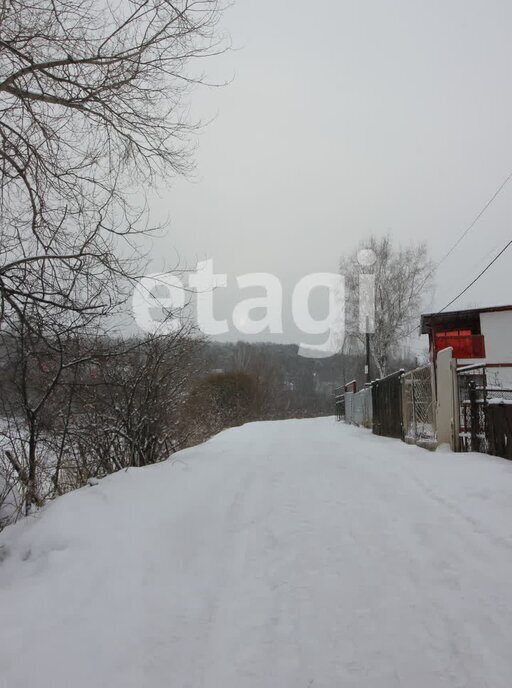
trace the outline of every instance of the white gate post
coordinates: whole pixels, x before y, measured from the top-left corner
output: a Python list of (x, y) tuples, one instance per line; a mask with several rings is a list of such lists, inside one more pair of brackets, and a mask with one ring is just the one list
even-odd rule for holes
[(458, 418), (454, 412), (455, 406), (453, 377), (454, 373), (453, 358), (452, 360), (453, 350), (451, 346), (437, 353), (436, 368), (436, 375), (437, 387), (435, 412), (436, 418), (437, 439), (439, 444), (445, 443), (454, 448), (454, 436), (456, 425), (458, 426)]

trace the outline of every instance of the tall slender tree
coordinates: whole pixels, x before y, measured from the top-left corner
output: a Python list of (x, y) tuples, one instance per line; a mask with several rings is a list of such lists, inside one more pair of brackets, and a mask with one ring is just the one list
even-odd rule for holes
[(361, 242), (355, 251), (340, 260), (340, 272), (345, 278), (346, 310), (345, 347), (363, 351), (366, 343), (366, 323), (363, 322), (361, 305), (366, 299), (360, 294), (361, 275), (371, 275), (374, 286), (370, 301), (374, 301), (374, 318), (369, 318), (371, 357), (377, 373), (381, 377), (387, 374), (390, 360), (400, 346), (415, 329), (423, 306), (428, 299), (433, 283), (434, 267), (424, 243), (412, 244), (405, 246), (394, 244), (390, 236), (379, 237), (371, 236)]

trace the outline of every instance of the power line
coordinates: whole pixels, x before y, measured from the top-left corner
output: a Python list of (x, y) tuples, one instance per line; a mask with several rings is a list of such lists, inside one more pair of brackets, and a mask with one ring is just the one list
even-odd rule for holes
[(512, 178), (512, 170), (506, 178), (491, 197), (456, 241), (447, 252), (434, 266), (427, 274), (424, 279), (419, 288), (421, 289), (438, 268), (451, 254), (457, 247), (485, 213)]
[[(461, 235), (451, 247), (426, 275), (423, 281), (420, 285), (419, 289), (421, 289), (438, 268), (452, 253), (477, 223), (500, 194), (512, 178), (512, 170), (491, 197), (485, 204)], [(509, 247), (512, 243), (512, 239), (489, 264), (485, 267), (483, 271), (448, 304), (435, 314), (440, 313), (444, 311), (473, 286), (480, 278), (499, 258)], [(404, 335), (401, 340), (406, 339), (417, 330), (421, 326), (417, 325)]]
[(448, 258), (455, 249), (476, 224), (484, 214), (512, 178), (512, 170), (506, 178), (498, 188), (493, 195), (486, 203), (462, 234), (437, 264), (436, 268)]
[(444, 311), (457, 300), (473, 286), (489, 269), (506, 251), (512, 244), (512, 240), (510, 240), (504, 247), (495, 257), (475, 278), (472, 282), (465, 287), (460, 293), (438, 312), (439, 313)]
[[(492, 196), (485, 204), (473, 220), (447, 252), (427, 273), (418, 288), (419, 292), (436, 271), (441, 264), (446, 260), (462, 241), (465, 237), (477, 223), (512, 178), (512, 171), (511, 171)], [(417, 328), (415, 328), (404, 337), (408, 336)]]
[[(504, 247), (493, 259), (460, 293), (441, 309), (432, 315), (436, 315), (444, 311), (456, 301), (474, 285), (490, 268), (507, 250), (512, 244), (512, 240), (510, 240)], [(421, 327), (418, 324), (403, 336), (403, 340), (408, 337)]]

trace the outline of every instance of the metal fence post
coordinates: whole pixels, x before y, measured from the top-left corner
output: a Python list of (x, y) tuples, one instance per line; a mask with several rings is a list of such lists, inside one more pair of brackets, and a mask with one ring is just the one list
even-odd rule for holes
[(478, 451), (478, 410), (476, 385), (474, 381), (470, 379), (468, 387), (470, 410), (470, 422), (471, 426), (470, 430), (471, 442), (471, 451)]
[(417, 424), (416, 403), (415, 384), (415, 380), (414, 373), (412, 373), (411, 378), (411, 383), (412, 405), (413, 427), (413, 434), (415, 441), (418, 437), (417, 428)]

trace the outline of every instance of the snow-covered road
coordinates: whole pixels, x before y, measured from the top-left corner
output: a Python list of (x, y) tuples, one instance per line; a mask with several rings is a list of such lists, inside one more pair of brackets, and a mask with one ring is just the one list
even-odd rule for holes
[(325, 419), (253, 424), (226, 432), (204, 445), (178, 454), (173, 461), (146, 469), (123, 472), (56, 501), (42, 514), (0, 534), (0, 685), (10, 688), (270, 688), (509, 688), (512, 681), (512, 463), (479, 455), (434, 454)]

